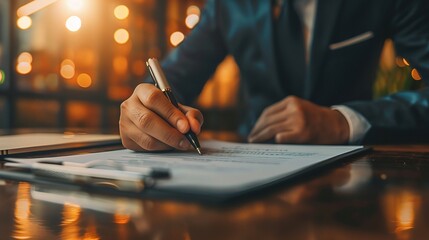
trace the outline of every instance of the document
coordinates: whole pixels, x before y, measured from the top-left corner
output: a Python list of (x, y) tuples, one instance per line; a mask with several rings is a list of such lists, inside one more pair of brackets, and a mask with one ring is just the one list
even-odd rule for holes
[[(290, 177), (341, 158), (364, 150), (363, 146), (325, 146), (303, 145), (261, 144), (234, 143), (221, 141), (202, 141), (203, 156), (198, 155), (192, 150), (188, 152), (173, 151), (169, 152), (136, 152), (129, 150), (120, 150), (97, 153), (49, 158), (25, 159), (7, 158), (7, 160), (23, 163), (28, 162), (48, 162), (61, 163), (66, 166), (80, 166), (85, 167), (94, 162), (100, 163), (104, 161), (117, 164), (126, 167), (127, 171), (144, 167), (157, 167), (170, 169), (171, 178), (157, 180), (154, 188), (162, 191), (211, 195), (226, 194), (234, 194), (260, 187), (285, 178)], [(107, 168), (112, 164), (106, 164)]]

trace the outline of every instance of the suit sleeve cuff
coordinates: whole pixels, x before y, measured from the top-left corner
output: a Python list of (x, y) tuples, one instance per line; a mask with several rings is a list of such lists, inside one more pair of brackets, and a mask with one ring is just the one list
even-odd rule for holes
[(350, 108), (346, 106), (342, 105), (335, 105), (331, 107), (331, 109), (339, 111), (345, 118), (347, 120), (349, 127), (350, 136), (349, 137), (349, 144), (360, 144), (365, 135), (367, 133), (371, 126), (369, 122), (361, 114)]

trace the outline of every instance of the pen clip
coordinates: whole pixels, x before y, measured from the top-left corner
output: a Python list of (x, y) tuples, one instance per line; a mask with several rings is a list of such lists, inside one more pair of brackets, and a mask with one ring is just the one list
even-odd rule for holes
[(146, 61), (146, 64), (152, 78), (155, 86), (159, 88), (159, 86), (154, 73), (148, 61)]

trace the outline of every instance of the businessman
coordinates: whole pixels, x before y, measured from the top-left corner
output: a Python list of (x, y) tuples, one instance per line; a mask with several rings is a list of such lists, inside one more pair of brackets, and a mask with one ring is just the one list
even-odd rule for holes
[(417, 91), (404, 91), (379, 99), (372, 100), (372, 88), (381, 50), (385, 40), (389, 38), (393, 39), (397, 53), (407, 59), (420, 73), (424, 81), (429, 81), (429, 2), (425, 0), (287, 0), (280, 1), (255, 0), (208, 0), (198, 25), (186, 39), (163, 61), (163, 67), (173, 89), (179, 96), (181, 111), (177, 110), (156, 87), (148, 83), (140, 84), (129, 99), (121, 104), (120, 131), (124, 147), (135, 150), (187, 149), (191, 147), (183, 134), (190, 129), (199, 134), (204, 116), (196, 109), (189, 107), (219, 64), (228, 54), (233, 56), (239, 66), (241, 75), (240, 87), (246, 103), (244, 107), (245, 119), (240, 128), (240, 133), (245, 134), (250, 142), (262, 142), (318, 144), (348, 144), (417, 140), (429, 140), (429, 92), (427, 88)]

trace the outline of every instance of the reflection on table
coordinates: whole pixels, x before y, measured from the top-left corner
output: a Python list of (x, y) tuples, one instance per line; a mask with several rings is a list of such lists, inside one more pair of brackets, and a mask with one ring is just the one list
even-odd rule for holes
[(15, 239), (261, 239), (424, 239), (429, 233), (426, 223), (428, 219), (429, 207), (425, 203), (429, 202), (429, 173), (429, 153), (418, 153), (383, 151), (375, 151), (300, 178), (260, 193), (220, 205), (209, 205), (204, 203), (191, 201), (177, 201), (173, 199), (153, 199), (116, 196), (78, 191), (72, 187), (60, 189), (21, 182), (1, 181), (0, 190), (0, 212), (1, 218), (0, 231), (2, 235)]

